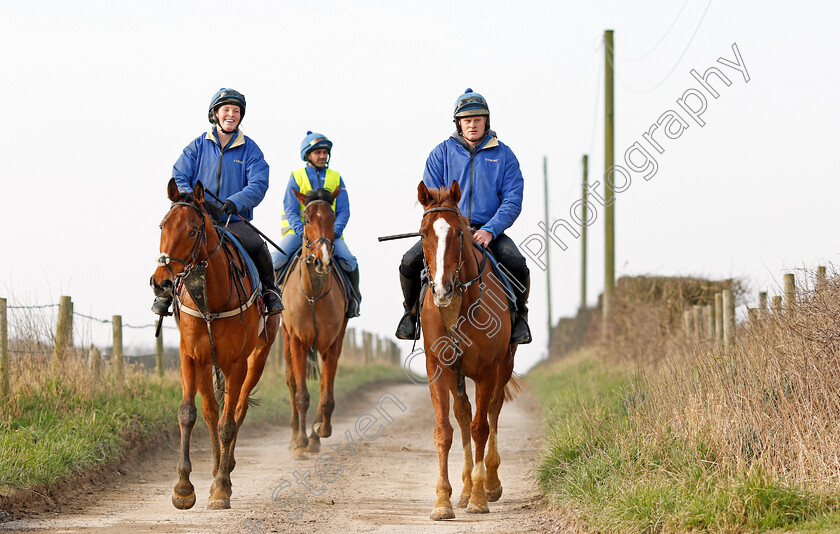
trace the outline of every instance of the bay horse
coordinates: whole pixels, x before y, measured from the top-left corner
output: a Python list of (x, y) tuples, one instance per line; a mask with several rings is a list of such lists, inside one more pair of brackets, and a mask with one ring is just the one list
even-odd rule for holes
[[(331, 206), (341, 190), (337, 186), (332, 193), (322, 188), (303, 194), (294, 190), (295, 195), (304, 207), (303, 214), (304, 230), (300, 255), (294, 259), (283, 280), (282, 291), (285, 309), (282, 313), (283, 352), (286, 365), (286, 379), (291, 399), (291, 413), (290, 424), (292, 432), (290, 447), (296, 459), (305, 459), (308, 453), (320, 452), (320, 438), (328, 437), (332, 434), (331, 418), (335, 405), (333, 387), (347, 323), (345, 312), (347, 294), (332, 257), (333, 251), (335, 213)], [(317, 353), (323, 361), (320, 377), (318, 406), (311, 434), (307, 438), (306, 417), (309, 405), (309, 394), (306, 383), (307, 367), (311, 365), (318, 366)]]
[[(455, 518), (450, 498), (453, 490), (448, 475), (448, 457), (453, 437), (453, 429), (449, 421), (450, 394), (453, 399), (454, 414), (460, 428), (464, 455), (462, 478), (464, 485), (458, 505), (469, 513), (489, 513), (488, 501), (495, 502), (502, 496), (502, 486), (498, 474), (500, 459), (497, 444), (498, 419), (504, 400), (511, 400), (524, 382), (512, 373), (517, 345), (510, 343), (511, 316), (503, 285), (491, 269), (485, 269), (487, 260), (483, 251), (475, 247), (470, 226), (457, 207), (462, 192), (456, 181), (448, 188), (430, 190), (420, 181), (417, 198), (424, 208), (420, 230), (429, 285), (422, 300), (421, 322), (430, 392), (436, 419), (434, 438), (438, 456), (439, 475), (436, 488), (437, 500), (430, 516), (434, 520)], [(464, 375), (475, 382), (475, 416), (471, 418), (471, 406), (464, 387)], [(472, 455), (471, 439), (475, 446), (475, 462)]]
[[(203, 417), (210, 431), (214, 480), (210, 489), (209, 509), (229, 509), (232, 490), (230, 475), (235, 466), (234, 449), (237, 435), (247, 412), (250, 394), (263, 372), (270, 347), (279, 329), (279, 315), (273, 315), (263, 319), (255, 280), (248, 276), (244, 260), (235, 246), (212, 221), (222, 215), (218, 208), (205, 201), (203, 185), (199, 181), (191, 192), (181, 193), (172, 178), (168, 184), (168, 196), (172, 204), (161, 224), (160, 257), (151, 281), (156, 296), (175, 296), (175, 317), (180, 333), (180, 371), (183, 397), (178, 412), (180, 431), (180, 457), (177, 468), (179, 479), (174, 488), (172, 502), (177, 509), (191, 509), (197, 499), (189, 476), (192, 471), (189, 452), (191, 435), (196, 419), (195, 394), (201, 392)], [(221, 419), (216, 394), (224, 398)]]

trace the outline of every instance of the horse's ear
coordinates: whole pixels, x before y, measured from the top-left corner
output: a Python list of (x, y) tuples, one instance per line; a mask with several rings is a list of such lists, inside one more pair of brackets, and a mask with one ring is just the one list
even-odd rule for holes
[(197, 203), (200, 204), (204, 203), (205, 198), (204, 193), (204, 187), (201, 181), (199, 179), (193, 189), (193, 195)]
[(306, 196), (302, 193), (299, 191), (294, 189), (292, 190), (295, 196), (299, 201), (300, 203), (305, 205), (306, 203)]
[(453, 181), (449, 189), (449, 195), (453, 202), (457, 205), (461, 197), (461, 190), (459, 185), (457, 181)]
[(172, 177), (168, 183), (167, 189), (168, 197), (172, 202), (176, 202), (179, 197), (180, 193), (176, 181)]
[(421, 205), (426, 206), (429, 200), (429, 193), (427, 188), (423, 181), (421, 181), (418, 186), (418, 200)]
[(331, 195), (331, 199), (334, 201), (335, 201), (341, 190), (341, 185), (339, 184), (332, 193)]

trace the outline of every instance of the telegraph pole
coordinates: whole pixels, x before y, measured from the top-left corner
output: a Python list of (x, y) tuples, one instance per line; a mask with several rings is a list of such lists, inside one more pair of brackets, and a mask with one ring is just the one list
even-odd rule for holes
[(588, 184), (588, 155), (584, 153), (583, 159), (582, 208), (582, 215), (581, 219), (584, 223), (581, 230), (582, 236), (582, 253), (581, 276), (581, 295), (580, 312), (586, 309), (587, 303), (586, 288), (587, 290), (587, 234), (588, 208), (587, 204), (588, 200), (587, 194)]
[(605, 46), (605, 187), (605, 256), (605, 279), (603, 301), (604, 334), (607, 334), (607, 321), (609, 316), (615, 281), (615, 244), (614, 213), (615, 195), (612, 180), (612, 168), (614, 163), (614, 49), (613, 30), (605, 30), (604, 36)]
[(549, 351), (550, 349), (550, 343), (552, 328), (552, 313), (551, 290), (550, 246), (549, 245), (548, 229), (550, 226), (549, 222), (548, 199), (547, 157), (545, 155), (543, 159), (544, 183), (544, 207), (545, 229), (546, 255), (547, 296), (548, 307), (548, 325)]

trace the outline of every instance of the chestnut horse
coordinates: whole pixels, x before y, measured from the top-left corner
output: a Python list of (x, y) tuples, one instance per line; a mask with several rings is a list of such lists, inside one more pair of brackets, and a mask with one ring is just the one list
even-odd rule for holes
[[(257, 291), (234, 244), (214, 225), (212, 215), (221, 215), (217, 207), (205, 202), (203, 185), (199, 181), (192, 191), (181, 194), (173, 178), (168, 185), (168, 195), (173, 204), (161, 223), (160, 259), (151, 280), (156, 296), (175, 295), (175, 317), (180, 333), (180, 371), (183, 396), (178, 415), (181, 434), (180, 457), (177, 469), (179, 477), (171, 500), (177, 509), (190, 509), (196, 502), (194, 488), (189, 479), (191, 468), (189, 450), (191, 433), (196, 419), (195, 395), (198, 389), (202, 397), (202, 413), (211, 435), (214, 481), (210, 489), (209, 509), (229, 509), (232, 490), (230, 475), (235, 466), (234, 451), (237, 434), (247, 412), (249, 396), (262, 374), (270, 347), (279, 329), (279, 315), (268, 316), (263, 327)], [(217, 393), (225, 392), (221, 420), (213, 384), (215, 371)]]
[[(521, 387), (521, 379), (512, 375), (516, 345), (510, 345), (511, 316), (503, 286), (491, 269), (485, 269), (487, 261), (482, 251), (475, 247), (470, 226), (456, 206), (462, 194), (457, 181), (448, 189), (428, 190), (422, 181), (418, 188), (418, 199), (424, 208), (420, 231), (422, 237), (429, 287), (422, 299), (421, 321), (430, 391), (436, 418), (434, 439), (438, 455), (439, 475), (436, 490), (437, 498), (430, 518), (434, 520), (455, 518), (450, 499), (452, 490), (448, 474), (448, 457), (454, 431), (449, 420), (450, 394), (453, 399), (454, 413), (461, 431), (464, 460), (462, 475), (464, 486), (458, 505), (469, 513), (488, 513), (488, 501), (494, 502), (501, 497), (502, 488), (498, 473), (500, 461), (497, 445), (498, 418), (504, 401), (510, 400)], [(464, 375), (475, 382), (475, 416), (471, 420), (471, 406), (464, 387)], [(475, 463), (472, 456), (471, 439), (475, 446)]]
[[(307, 452), (316, 453), (320, 451), (320, 439), (332, 435), (331, 416), (335, 406), (333, 388), (347, 321), (345, 316), (346, 298), (344, 287), (332, 257), (333, 251), (335, 213), (331, 206), (341, 190), (338, 186), (332, 193), (322, 188), (310, 191), (305, 195), (295, 190), (295, 195), (304, 207), (303, 213), (304, 231), (300, 256), (291, 260), (295, 262), (288, 271), (282, 285), (282, 292), (285, 309), (282, 313), (283, 348), (286, 365), (286, 377), (291, 399), (292, 414), (290, 420), (292, 432), (290, 447), (297, 459), (307, 458)], [(308, 358), (314, 359), (314, 365), (318, 366), (316, 350), (323, 361), (320, 377), (320, 397), (311, 435), (307, 437), (306, 416), (309, 405), (309, 394), (306, 383)]]

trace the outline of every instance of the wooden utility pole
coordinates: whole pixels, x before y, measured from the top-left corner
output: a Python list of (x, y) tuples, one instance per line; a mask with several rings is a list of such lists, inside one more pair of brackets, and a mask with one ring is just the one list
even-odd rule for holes
[(545, 155), (543, 159), (544, 183), (544, 213), (545, 231), (546, 253), (547, 298), (548, 326), (548, 338), (550, 347), (551, 334), (553, 324), (552, 319), (551, 279), (550, 256), (550, 243), (548, 235), (548, 230), (550, 226), (549, 221), (548, 198), (547, 158)]
[(588, 208), (587, 204), (588, 198), (588, 154), (583, 154), (583, 172), (582, 195), (582, 215), (581, 219), (584, 223), (581, 230), (582, 236), (582, 253), (581, 276), (581, 296), (580, 311), (585, 310), (587, 305), (587, 297), (586, 293), (587, 287), (587, 236)]
[(8, 340), (7, 305), (7, 298), (0, 298), (0, 402), (10, 395), (9, 361)]
[(614, 47), (613, 30), (605, 30), (604, 36), (605, 46), (605, 174), (605, 278), (603, 302), (604, 334), (607, 334), (607, 321), (609, 316), (615, 281), (615, 272), (614, 211), (615, 197), (611, 174), (614, 162)]

